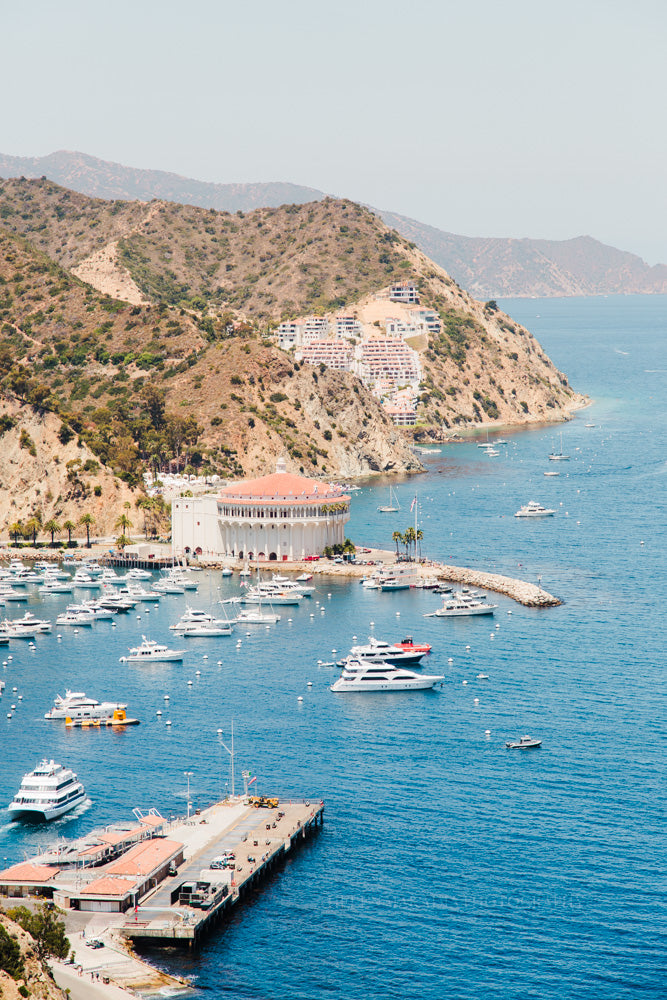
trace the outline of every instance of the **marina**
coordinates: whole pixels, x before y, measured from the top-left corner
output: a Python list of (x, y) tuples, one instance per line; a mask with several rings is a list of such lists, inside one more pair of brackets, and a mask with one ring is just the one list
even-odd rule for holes
[[(257, 778), (252, 787), (294, 801), (326, 802), (326, 825), (286, 854), (199, 939), (200, 948), (151, 948), (148, 937), (137, 941), (152, 967), (136, 961), (115, 942), (116, 925), (133, 922), (133, 906), (123, 913), (67, 910), (68, 933), (79, 962), (137, 990), (187, 980), (196, 997), (294, 995), (299, 1000), (338, 994), (381, 1000), (391, 986), (405, 998), (540, 996), (544, 1000), (595, 993), (597, 1000), (626, 1000), (659, 994), (661, 946), (655, 888), (661, 876), (662, 722), (655, 701), (662, 682), (663, 640), (655, 626), (655, 594), (664, 578), (664, 523), (660, 518), (665, 466), (659, 436), (646, 431), (662, 418), (661, 377), (643, 370), (665, 367), (633, 331), (633, 357), (614, 355), (609, 384), (600, 384), (600, 351), (627, 347), (628, 304), (615, 299), (607, 308), (620, 317), (617, 331), (589, 344), (591, 321), (587, 303), (523, 302), (523, 310), (543, 313), (546, 333), (558, 323), (551, 347), (579, 359), (570, 374), (597, 396), (592, 430), (584, 413), (563, 427), (568, 462), (546, 463), (556, 435), (549, 427), (512, 435), (502, 459), (481, 460), (475, 443), (445, 447), (419, 482), (425, 573), (485, 592), (498, 606), (493, 619), (425, 619), (442, 599), (415, 586), (394, 593), (365, 589), (358, 581), (377, 567), (319, 562), (292, 568), (313, 574), (312, 598), (282, 609), (279, 621), (251, 629), (235, 625), (232, 637), (189, 638), (182, 664), (153, 663), (139, 669), (117, 661), (146, 634), (163, 643), (192, 598), (178, 593), (89, 627), (12, 640), (2, 649), (2, 801), (8, 803), (26, 772), (45, 756), (64, 763), (84, 780), (88, 802), (48, 825), (0, 824), (4, 869), (127, 817), (129, 803), (159, 804), (171, 841), (191, 799), (192, 812), (224, 800), (230, 785), (228, 734), (234, 718), (236, 762)], [(408, 635), (432, 648), (420, 672), (445, 677), (434, 690), (334, 694), (339, 656), (371, 635), (395, 644)], [(127, 704), (142, 725), (101, 733), (44, 721), (56, 693), (68, 689)], [(352, 502), (351, 537), (372, 550), (356, 559), (374, 561), (392, 549), (391, 532), (412, 519), (377, 514), (389, 485), (362, 483)], [(239, 575), (203, 570), (195, 605), (217, 616), (221, 601), (240, 595)], [(37, 618), (55, 620), (71, 597), (41, 594), (38, 584), (27, 583), (28, 606)], [(512, 514), (532, 495), (558, 512), (556, 521), (523, 523)], [(526, 732), (543, 743), (539, 751), (506, 748)], [(393, 483), (405, 511), (414, 495), (414, 481)], [(364, 946), (351, 957), (342, 939), (351, 925)], [(97, 951), (81, 938), (82, 928), (105, 942)], [(546, 464), (560, 466), (559, 478), (543, 478)], [(558, 319), (567, 304), (572, 333)], [(234, 848), (220, 839), (218, 859)], [(563, 603), (541, 605), (543, 592)]]

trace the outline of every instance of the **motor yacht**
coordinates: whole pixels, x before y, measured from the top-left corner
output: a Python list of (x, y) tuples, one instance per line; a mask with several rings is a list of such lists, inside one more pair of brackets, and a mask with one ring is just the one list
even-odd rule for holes
[(26, 639), (32, 639), (36, 637), (37, 632), (35, 628), (29, 628), (25, 625), (21, 626), (16, 626), (13, 620), (9, 619), (5, 619), (0, 625), (0, 636), (7, 639), (11, 638)]
[(303, 593), (291, 588), (283, 588), (278, 585), (267, 582), (249, 588), (242, 596), (241, 601), (245, 604), (260, 604), (265, 603), (273, 605), (298, 605), (303, 599)]
[(127, 613), (135, 607), (137, 601), (134, 597), (124, 596), (114, 592), (110, 592), (102, 595), (95, 603), (98, 608), (116, 613)]
[(400, 691), (432, 688), (438, 683), (444, 680), (444, 675), (422, 675), (379, 659), (364, 660), (350, 657), (344, 663), (342, 673), (329, 689), (334, 692), (345, 692)]
[(117, 592), (117, 596), (125, 600), (132, 601), (135, 603), (149, 601), (156, 602), (160, 601), (162, 596), (159, 592), (152, 590), (148, 590), (143, 586), (139, 584), (130, 582), (125, 586), (120, 588)]
[(15, 590), (3, 581), (0, 585), (0, 602), (5, 603), (10, 602), (14, 603), (23, 602), (27, 602), (28, 596), (26, 593)]
[(92, 626), (95, 619), (94, 614), (90, 611), (70, 611), (68, 610), (58, 616), (56, 620), (57, 627), (68, 626), (78, 627), (83, 626)]
[(56, 695), (53, 706), (43, 717), (48, 720), (62, 720), (69, 718), (74, 720), (83, 719), (100, 719), (111, 718), (116, 710), (125, 710), (127, 705), (113, 702), (101, 702), (89, 697), (83, 692), (74, 692), (67, 689), (65, 696)]
[(307, 597), (311, 596), (315, 592), (315, 587), (304, 586), (304, 582), (299, 579), (293, 580), (280, 574), (274, 574), (269, 584), (274, 584), (282, 590), (298, 592)]
[(128, 656), (120, 658), (120, 662), (177, 662), (183, 660), (184, 650), (173, 650), (162, 644), (142, 636), (142, 644), (136, 647), (130, 648)]
[(360, 581), (362, 586), (366, 589), (380, 589), (380, 583), (376, 578), (372, 577), (364, 578)]
[(65, 593), (70, 594), (73, 592), (73, 584), (64, 580), (61, 580), (56, 577), (51, 578), (49, 577), (43, 583), (41, 591), (42, 595), (53, 594), (61, 594)]
[(231, 623), (226, 619), (217, 619), (209, 613), (202, 610), (188, 608), (177, 623), (170, 626), (170, 630), (184, 636), (220, 636), (232, 634), (233, 629)]
[(76, 614), (92, 615), (94, 620), (112, 620), (114, 613), (112, 610), (101, 607), (97, 601), (89, 601), (78, 604), (71, 604), (67, 606), (67, 611)]
[(125, 576), (125, 582), (136, 581), (143, 581), (152, 580), (152, 573), (139, 567), (134, 567), (129, 570)]
[(514, 517), (531, 518), (537, 518), (549, 516), (553, 516), (556, 512), (555, 509), (548, 509), (538, 502), (530, 501), (529, 503), (523, 506), (515, 513)]
[(367, 645), (356, 645), (351, 648), (350, 655), (353, 659), (366, 661), (370, 659), (375, 660), (380, 659), (393, 665), (408, 664), (417, 664), (425, 656), (425, 651), (410, 649), (404, 649), (373, 637), (369, 637)]
[(40, 821), (50, 821), (68, 812), (85, 801), (86, 793), (83, 785), (73, 771), (53, 761), (43, 760), (33, 771), (25, 775), (19, 789), (8, 808), (12, 819), (30, 819)]
[(101, 580), (94, 578), (86, 571), (79, 569), (76, 572), (72, 580), (74, 586), (78, 588), (87, 589), (101, 589), (102, 585)]
[(26, 629), (34, 633), (46, 633), (51, 631), (51, 621), (38, 619), (32, 613), (28, 611), (21, 618), (8, 620), (14, 629)]
[(426, 613), (423, 617), (454, 617), (488, 615), (492, 615), (498, 606), (494, 604), (489, 604), (485, 600), (472, 595), (456, 592), (445, 600), (442, 607), (432, 612)]
[(161, 594), (185, 594), (185, 587), (173, 580), (166, 579), (156, 581), (153, 585), (153, 590)]
[(529, 735), (523, 735), (519, 740), (509, 741), (506, 742), (506, 748), (513, 749), (521, 749), (521, 750), (537, 748), (541, 746), (542, 741), (531, 738)]

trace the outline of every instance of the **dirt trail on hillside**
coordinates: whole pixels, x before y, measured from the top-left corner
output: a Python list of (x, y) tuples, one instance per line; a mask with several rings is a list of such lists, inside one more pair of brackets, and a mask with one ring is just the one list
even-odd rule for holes
[(74, 275), (103, 294), (125, 301), (133, 305), (146, 305), (147, 301), (125, 267), (118, 260), (118, 244), (120, 239), (134, 234), (150, 221), (160, 206), (160, 202), (147, 206), (146, 212), (140, 222), (127, 228), (127, 231), (88, 257), (70, 270)]

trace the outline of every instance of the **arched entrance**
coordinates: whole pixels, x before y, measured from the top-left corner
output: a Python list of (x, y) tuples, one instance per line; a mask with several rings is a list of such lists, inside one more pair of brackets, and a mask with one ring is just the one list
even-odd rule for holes
[(269, 556), (269, 561), (276, 561), (277, 559), (277, 555), (275, 552), (271, 552)]

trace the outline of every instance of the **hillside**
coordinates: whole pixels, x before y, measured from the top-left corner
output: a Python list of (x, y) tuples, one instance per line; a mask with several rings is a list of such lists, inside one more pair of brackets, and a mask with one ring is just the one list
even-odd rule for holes
[[(603, 244), (588, 236), (559, 241), (531, 239), (479, 238), (456, 235), (389, 211), (375, 210), (388, 225), (419, 246), (424, 253), (446, 270), (460, 285), (479, 298), (660, 293), (667, 291), (667, 266), (660, 264), (650, 267), (638, 256)], [(47, 178), (74, 191), (100, 199), (143, 200), (161, 200), (230, 212), (316, 201), (326, 197), (322, 191), (287, 183), (247, 184), (219, 184), (198, 181), (162, 171), (131, 168), (76, 152), (61, 151), (42, 157), (16, 157), (0, 154), (0, 177)], [(96, 234), (99, 247), (102, 232)]]
[(16, 923), (0, 912), (0, 996), (5, 1000), (21, 1000), (32, 997), (42, 1000), (65, 1000), (67, 994), (57, 986), (50, 973), (39, 957), (35, 940)]
[(584, 296), (619, 294), (661, 294), (667, 292), (667, 265), (648, 266), (639, 256), (605, 245), (587, 235), (563, 241), (529, 239), (473, 238), (452, 234), (384, 210), (381, 218), (404, 236), (418, 244), (425, 253), (446, 270), (473, 295), (483, 298), (519, 297)]
[(171, 201), (231, 212), (252, 210), (257, 207), (269, 207), (289, 203), (305, 203), (324, 197), (324, 193), (308, 187), (285, 182), (222, 184), (200, 181), (164, 171), (132, 168), (77, 152), (58, 151), (43, 157), (19, 157), (0, 154), (0, 177), (17, 177), (38, 178), (43, 176), (63, 186), (92, 197), (111, 199), (148, 201), (155, 199)]
[[(0, 422), (6, 447), (0, 465), (0, 514), (7, 524), (40, 513), (43, 522), (53, 517), (74, 520), (88, 512), (96, 518), (95, 533), (110, 531), (128, 502), (134, 502), (143, 467), (184, 469), (234, 476), (269, 471), (279, 455), (287, 455), (291, 469), (335, 475), (422, 468), (403, 437), (387, 419), (377, 401), (349, 374), (300, 369), (281, 350), (264, 343), (251, 325), (240, 325), (236, 333), (229, 323), (163, 304), (132, 305), (97, 293), (19, 236), (0, 230), (0, 386), (4, 402)], [(129, 515), (136, 528), (141, 522), (135, 511)]]

